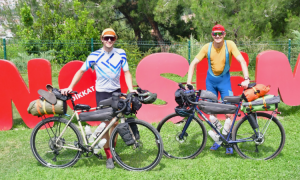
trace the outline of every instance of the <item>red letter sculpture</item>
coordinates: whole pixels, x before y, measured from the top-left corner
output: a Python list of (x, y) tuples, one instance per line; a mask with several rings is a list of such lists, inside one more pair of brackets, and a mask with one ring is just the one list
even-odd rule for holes
[(157, 53), (148, 56), (143, 59), (139, 64), (136, 71), (136, 76), (137, 84), (143, 89), (145, 89), (157, 94), (159, 99), (161, 99), (167, 102), (165, 105), (143, 104), (142, 108), (137, 112), (137, 117), (148, 122), (159, 122), (166, 116), (171, 113), (175, 112), (174, 109), (177, 105), (175, 101), (175, 92), (178, 88), (178, 83), (160, 76), (164, 73), (169, 73), (176, 74), (180, 76), (185, 76), (188, 70), (189, 65), (187, 60), (183, 57), (179, 55), (170, 53)]
[(13, 125), (12, 108), (12, 103), (13, 101), (21, 117), (25, 123), (29, 128), (33, 128), (41, 119), (30, 114), (28, 114), (27, 109), (30, 102), (38, 98), (39, 96), (37, 92), (40, 89), (45, 89), (46, 84), (51, 84), (51, 66), (49, 60), (39, 59), (33, 59), (28, 62), (28, 75), (29, 89), (17, 69), (15, 65), (11, 62), (6, 60), (0, 60), (0, 82), (1, 86), (0, 91), (1, 96), (0, 111), (0, 130), (7, 130), (11, 129)]
[(282, 101), (286, 104), (292, 106), (296, 106), (300, 105), (300, 97), (298, 94), (300, 87), (300, 73), (298, 69), (299, 59), (300, 61), (300, 54), (293, 72), (290, 65), (290, 64), (286, 55), (280, 52), (271, 50), (269, 51), (265, 51), (259, 54), (256, 59), (256, 82), (271, 86), (271, 90), (270, 90), (269, 94), (278, 95), (279, 91)]

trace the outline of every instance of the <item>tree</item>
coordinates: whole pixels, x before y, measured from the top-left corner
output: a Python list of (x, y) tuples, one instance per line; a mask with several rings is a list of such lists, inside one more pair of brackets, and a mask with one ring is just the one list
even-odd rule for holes
[(167, 3), (166, 8), (162, 8), (163, 6), (164, 0), (122, 0), (90, 0), (98, 5), (98, 9), (114, 9), (116, 16), (113, 16), (114, 18), (103, 15), (103, 17), (108, 19), (112, 23), (116, 21), (121, 22), (125, 22), (128, 27), (134, 31), (135, 39), (140, 40), (151, 40), (153, 37), (156, 42), (162, 43), (169, 40), (179, 39), (178, 35), (179, 36), (188, 37), (192, 31), (191, 29), (190, 31), (191, 23), (186, 26), (185, 22), (181, 19), (181, 15), (183, 15), (183, 11), (188, 7), (188, 3), (182, 0), (168, 0), (173, 2)]
[[(296, 16), (299, 17), (299, 4), (296, 4), (296, 0), (271, 0), (259, 1), (251, 0), (247, 1), (239, 0), (204, 0), (200, 1), (196, 0), (191, 0), (191, 9), (197, 15), (193, 22), (196, 27), (199, 34), (205, 32), (207, 35), (207, 39), (211, 39), (209, 33), (212, 27), (215, 23), (219, 23), (225, 26), (228, 38), (238, 41), (246, 37), (253, 40), (258, 38), (264, 40), (269, 40), (285, 36), (291, 32), (291, 31), (286, 28), (288, 25), (288, 17)], [(296, 20), (289, 19), (294, 22)]]

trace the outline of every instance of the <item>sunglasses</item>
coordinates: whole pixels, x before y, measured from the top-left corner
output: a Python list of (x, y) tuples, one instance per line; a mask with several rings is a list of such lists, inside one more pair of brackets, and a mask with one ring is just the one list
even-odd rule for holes
[(116, 37), (103, 37), (104, 42), (105, 41), (109, 41), (109, 38), (111, 41), (115, 41), (116, 39)]
[(225, 32), (223, 31), (221, 32), (212, 32), (212, 36), (217, 36), (217, 35), (221, 36), (225, 34)]

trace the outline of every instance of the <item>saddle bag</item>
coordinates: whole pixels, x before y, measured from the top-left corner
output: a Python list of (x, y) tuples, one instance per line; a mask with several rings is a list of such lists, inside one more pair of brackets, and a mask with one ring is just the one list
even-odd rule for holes
[(250, 89), (245, 90), (243, 94), (242, 93), (242, 97), (246, 102), (250, 102), (259, 98), (260, 97), (261, 97), (267, 94), (270, 90), (270, 86), (266, 86), (262, 84), (256, 84), (255, 86)]
[(94, 111), (88, 112), (83, 112), (79, 114), (79, 120), (82, 121), (109, 121), (116, 116), (114, 109), (112, 107), (108, 107), (108, 108), (99, 109)]
[(273, 111), (278, 108), (278, 103), (280, 103), (280, 97), (278, 96), (271, 95), (267, 95), (250, 102), (243, 102), (241, 107), (241, 111), (245, 112), (246, 113), (260, 111)]
[(202, 111), (207, 114), (234, 114), (236, 112), (237, 108), (237, 106), (229, 104), (224, 104), (212, 102), (204, 101), (199, 101), (198, 104), (198, 108)]
[(67, 106), (66, 101), (64, 101), (57, 99), (57, 100), (56, 104), (52, 104), (47, 101), (44, 99), (39, 99), (32, 101), (29, 105), (29, 106), (27, 110), (28, 113), (33, 115), (36, 116), (40, 116), (54, 114), (54, 115), (57, 114), (61, 115), (62, 114), (66, 114), (67, 108)]

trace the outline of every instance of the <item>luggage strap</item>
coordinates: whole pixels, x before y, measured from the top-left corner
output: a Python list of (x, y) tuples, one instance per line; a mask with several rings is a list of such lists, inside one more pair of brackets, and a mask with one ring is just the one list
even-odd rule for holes
[(48, 115), (46, 111), (45, 106), (46, 100), (44, 98), (43, 109), (45, 114)]
[(252, 87), (253, 91), (254, 89), (254, 94), (258, 94), (258, 98), (259, 96), (259, 92), (254, 88), (256, 87)]
[(38, 99), (36, 104), (36, 108), (39, 114), (42, 116), (42, 115), (39, 108), (42, 107), (40, 103), (40, 99)]
[(251, 111), (252, 109), (252, 104), (253, 103), (249, 102), (249, 107)]
[[(45, 108), (46, 107), (46, 103), (45, 105), (46, 101), (44, 98), (43, 109), (46, 115), (48, 115)], [(51, 105), (52, 107), (52, 111), (54, 115), (56, 114), (55, 111), (55, 107), (52, 103)]]
[(268, 110), (264, 96), (262, 97), (263, 101), (263, 106), (264, 104), (263, 108), (264, 107), (266, 111)]

